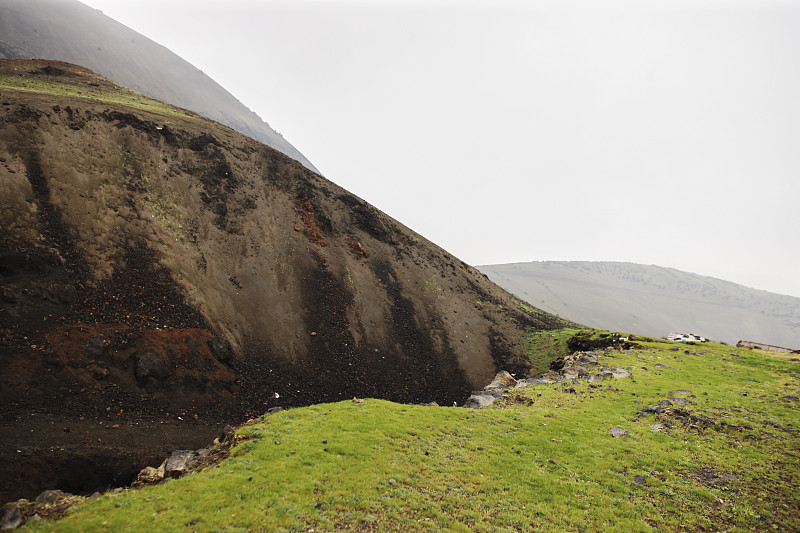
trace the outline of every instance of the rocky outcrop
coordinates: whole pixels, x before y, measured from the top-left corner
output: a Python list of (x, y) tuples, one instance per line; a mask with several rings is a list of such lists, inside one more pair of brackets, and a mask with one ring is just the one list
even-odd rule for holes
[(632, 376), (631, 371), (620, 368), (610, 368), (602, 364), (602, 357), (605, 352), (576, 352), (555, 360), (551, 366), (559, 369), (550, 371), (538, 378), (531, 378), (516, 380), (512, 375), (505, 371), (499, 372), (488, 386), (482, 390), (473, 392), (463, 407), (472, 408), (482, 408), (492, 406), (497, 399), (510, 397), (513, 389), (539, 385), (549, 385), (561, 382), (575, 382), (582, 380), (592, 383), (609, 379), (624, 379)]
[(166, 479), (179, 478), (188, 472), (192, 467), (200, 462), (201, 458), (208, 454), (208, 449), (195, 451), (193, 450), (176, 450), (157, 468), (148, 466), (141, 470), (138, 475), (132, 486), (137, 487), (145, 485), (158, 483)]
[(70, 494), (57, 490), (46, 490), (37, 496), (34, 502), (23, 499), (3, 505), (0, 511), (0, 531), (12, 531), (33, 520), (50, 519), (57, 519), (63, 516), (73, 506), (86, 500), (87, 498)]
[[(146, 485), (159, 483), (165, 480), (179, 478), (193, 470), (214, 464), (228, 457), (231, 447), (247, 439), (244, 435), (237, 435), (235, 429), (231, 426), (226, 426), (220, 436), (209, 446), (195, 450), (175, 450), (157, 467), (147, 466), (140, 471), (131, 487), (140, 487)], [(252, 418), (245, 425), (253, 423)]]

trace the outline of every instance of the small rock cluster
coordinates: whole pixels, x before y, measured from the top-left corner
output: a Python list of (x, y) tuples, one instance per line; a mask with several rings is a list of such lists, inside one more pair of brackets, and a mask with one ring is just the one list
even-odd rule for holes
[(148, 466), (141, 470), (132, 486), (139, 487), (144, 485), (157, 483), (165, 479), (180, 477), (189, 471), (191, 467), (197, 465), (210, 451), (209, 447), (203, 449), (194, 451), (190, 450), (176, 450), (157, 468)]
[(650, 425), (650, 430), (656, 432), (671, 429), (675, 424), (688, 425), (692, 430), (715, 425), (712, 419), (704, 416), (692, 414), (680, 406), (696, 405), (696, 397), (690, 390), (671, 391), (667, 392), (668, 399), (662, 400), (655, 404), (643, 408), (635, 415), (640, 418), (646, 418), (651, 414), (655, 415), (655, 423)]
[[(70, 507), (85, 500), (85, 497), (65, 493), (59, 490), (46, 490), (37, 496), (34, 502), (23, 499), (13, 502), (7, 503), (0, 508), (0, 531), (11, 531), (23, 525), (29, 521), (39, 520), (43, 518), (54, 519), (59, 518), (65, 514)], [(96, 493), (90, 497), (97, 497), (100, 495)]]
[(218, 439), (211, 446), (196, 450), (176, 450), (156, 468), (148, 466), (141, 470), (131, 486), (137, 488), (146, 485), (158, 483), (166, 479), (178, 478), (195, 469), (217, 462), (227, 456), (231, 447), (248, 437), (235, 434), (235, 428), (227, 425)]
[(509, 396), (509, 390), (538, 385), (547, 385), (560, 382), (583, 380), (594, 383), (610, 379), (617, 379), (626, 378), (632, 375), (630, 371), (620, 368), (610, 368), (603, 365), (599, 362), (602, 352), (576, 352), (572, 354), (553, 361), (548, 372), (539, 378), (532, 378), (517, 380), (506, 371), (501, 371), (495, 376), (494, 380), (480, 391), (474, 391), (463, 407), (470, 408), (482, 408), (490, 406), (499, 398)]

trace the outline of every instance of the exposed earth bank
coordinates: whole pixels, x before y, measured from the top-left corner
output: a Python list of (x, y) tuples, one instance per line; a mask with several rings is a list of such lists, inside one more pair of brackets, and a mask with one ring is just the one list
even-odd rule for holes
[[(191, 113), (148, 100), (83, 68), (56, 62), (3, 60), (0, 68), (0, 252), (0, 500), (29, 497), (45, 489), (71, 489), (57, 480), (73, 458), (99, 465), (95, 477), (132, 457), (130, 473), (177, 447), (199, 447), (213, 440), (222, 425), (244, 420), (269, 409), (369, 396), (410, 403), (459, 403), (503, 368), (523, 378), (532, 372), (522, 341), (532, 331), (563, 328), (565, 321), (523, 305), (474, 269), (354, 196), (277, 151)], [(78, 492), (99, 488), (87, 482)]]

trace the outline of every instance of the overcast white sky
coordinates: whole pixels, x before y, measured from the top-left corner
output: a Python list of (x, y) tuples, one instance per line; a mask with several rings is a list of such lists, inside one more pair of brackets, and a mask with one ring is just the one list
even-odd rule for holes
[(190, 0), (81, 0), (165, 46), (203, 70), (285, 136), (327, 176), (472, 265), (542, 260), (593, 260), (626, 261), (672, 267), (800, 298), (800, 1), (757, 0), (521, 1)]

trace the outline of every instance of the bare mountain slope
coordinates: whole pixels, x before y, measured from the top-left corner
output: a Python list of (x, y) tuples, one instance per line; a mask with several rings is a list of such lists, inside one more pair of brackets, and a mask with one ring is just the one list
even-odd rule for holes
[(590, 326), (654, 336), (664, 336), (671, 332), (691, 332), (716, 340), (732, 343), (747, 340), (800, 349), (800, 299), (753, 289), (729, 282), (667, 268), (629, 263), (601, 262), (532, 262), (478, 267), (491, 279), (512, 293), (538, 307)]
[(59, 60), (84, 66), (114, 81), (150, 97), (188, 109), (219, 122), (266, 144), (301, 162), (312, 171), (319, 172), (299, 151), (227, 91), (201, 71), (166, 48), (95, 10), (75, 0), (0, 0), (0, 58), (39, 58)]
[[(472, 390), (487, 384), (500, 368), (526, 376), (532, 367), (522, 345), (528, 331), (561, 328), (565, 322), (543, 312), (526, 310), (485, 276), (356, 197), (279, 152), (206, 119), (139, 96), (82, 68), (46, 61), (0, 60), (0, 261), (0, 445), (0, 463), (14, 469), (24, 457), (41, 462), (55, 429), (63, 449), (49, 460), (51, 467), (72, 453), (83, 454), (79, 470), (129, 457), (134, 442), (138, 454), (163, 455), (166, 441), (206, 430), (206, 443), (216, 427), (275, 407), (372, 396), (406, 402), (463, 402)], [(6, 490), (31, 481), (31, 471), (47, 472), (42, 463), (31, 464), (23, 475), (0, 473)]]

